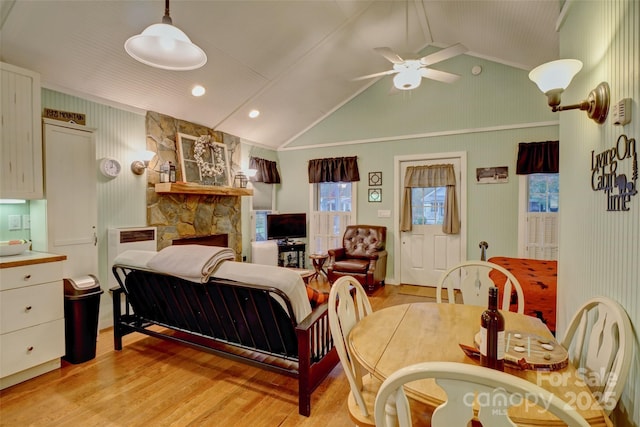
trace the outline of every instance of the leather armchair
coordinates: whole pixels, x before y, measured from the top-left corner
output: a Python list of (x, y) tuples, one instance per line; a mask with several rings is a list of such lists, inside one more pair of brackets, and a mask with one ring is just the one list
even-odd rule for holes
[(332, 283), (339, 278), (345, 276), (352, 276), (360, 282), (368, 293), (375, 291), (378, 287), (383, 286), (386, 274), (387, 251), (385, 250), (386, 240), (386, 227), (371, 225), (351, 225), (346, 228), (343, 238), (343, 247), (328, 250), (329, 258), (327, 269), (329, 282)]

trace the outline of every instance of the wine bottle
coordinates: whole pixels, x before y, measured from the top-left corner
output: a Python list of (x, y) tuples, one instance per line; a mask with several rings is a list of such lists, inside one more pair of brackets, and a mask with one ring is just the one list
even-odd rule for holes
[(498, 304), (498, 287), (489, 287), (488, 308), (481, 315), (480, 359), (482, 366), (502, 371), (504, 370), (505, 330), (504, 318), (497, 308)]

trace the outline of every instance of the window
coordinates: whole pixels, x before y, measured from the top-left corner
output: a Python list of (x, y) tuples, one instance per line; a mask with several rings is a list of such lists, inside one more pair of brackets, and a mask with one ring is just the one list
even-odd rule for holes
[(325, 252), (329, 249), (341, 246), (341, 240), (347, 225), (351, 224), (355, 214), (352, 202), (356, 197), (355, 191), (356, 187), (355, 183), (349, 182), (322, 182), (324, 183), (311, 184), (313, 188), (312, 192), (313, 196), (310, 223), (309, 246), (309, 253)]
[(528, 212), (558, 212), (559, 188), (559, 178), (558, 174), (531, 174), (527, 175), (528, 181)]
[(274, 208), (274, 185), (261, 182), (252, 182), (252, 186), (254, 191), (254, 195), (251, 199), (252, 240), (253, 241), (263, 241), (267, 240), (266, 225), (266, 215), (273, 212)]
[(412, 225), (442, 225), (444, 220), (444, 209), (445, 203), (446, 187), (431, 187), (417, 188), (411, 188), (412, 220)]
[(318, 211), (325, 212), (330, 212), (334, 211), (347, 212), (351, 212), (351, 183), (338, 182), (338, 183), (329, 182), (317, 184), (318, 188), (318, 198), (317, 203)]
[(556, 260), (558, 251), (558, 221), (559, 199), (559, 174), (548, 173), (546, 174), (537, 174), (521, 175), (521, 192), (524, 196), (524, 204), (521, 196), (521, 217), (519, 255), (527, 258)]

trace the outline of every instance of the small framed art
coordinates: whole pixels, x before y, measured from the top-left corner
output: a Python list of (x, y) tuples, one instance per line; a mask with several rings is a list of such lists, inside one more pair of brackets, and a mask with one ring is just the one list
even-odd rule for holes
[(376, 172), (369, 172), (368, 177), (369, 182), (369, 186), (378, 186), (382, 185), (382, 174), (381, 170)]
[(368, 191), (368, 201), (371, 202), (381, 202), (382, 194), (382, 189), (380, 188), (369, 188)]

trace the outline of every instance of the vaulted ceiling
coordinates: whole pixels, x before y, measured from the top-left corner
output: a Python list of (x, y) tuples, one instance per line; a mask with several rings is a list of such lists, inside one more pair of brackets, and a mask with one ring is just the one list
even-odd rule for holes
[[(44, 87), (139, 111), (151, 110), (220, 130), (270, 148), (281, 147), (366, 88), (376, 80), (353, 81), (356, 77), (390, 69), (391, 64), (372, 49), (386, 45), (400, 53), (416, 54), (428, 47), (442, 48), (460, 42), (470, 50), (466, 53), (527, 70), (559, 56), (558, 36), (555, 28), (560, 8), (559, 2), (551, 0), (441, 0), (276, 0), (173, 0), (170, 4), (172, 22), (206, 52), (209, 60), (203, 68), (190, 71), (166, 71), (143, 65), (127, 55), (123, 47), (124, 42), (150, 25), (161, 22), (165, 4), (163, 0), (95, 0), (73, 1), (51, 0), (3, 0), (0, 9), (0, 57), (2, 61), (39, 72)], [(193, 84), (201, 84), (208, 90), (203, 97), (195, 98), (190, 94)], [(250, 119), (247, 114), (252, 108), (262, 111), (258, 118)], [(432, 67), (447, 72), (447, 62), (441, 62)]]

